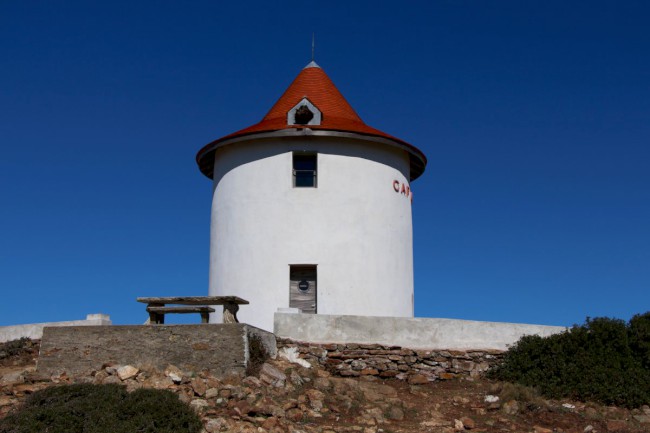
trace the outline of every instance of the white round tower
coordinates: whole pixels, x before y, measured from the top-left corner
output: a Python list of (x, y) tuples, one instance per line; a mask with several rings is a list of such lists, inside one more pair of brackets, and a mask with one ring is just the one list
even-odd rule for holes
[[(251, 302), (237, 313), (240, 321), (272, 332), (274, 313), (280, 308), (299, 308), (303, 313), (413, 317), (413, 254), (410, 182), (422, 174), (427, 160), (421, 151), (405, 142), (364, 124), (320, 67), (312, 61), (298, 76), (260, 123), (207, 144), (196, 156), (202, 172), (214, 181), (211, 223), (209, 294), (215, 296), (237, 295)], [(212, 319), (220, 322), (220, 312)]]

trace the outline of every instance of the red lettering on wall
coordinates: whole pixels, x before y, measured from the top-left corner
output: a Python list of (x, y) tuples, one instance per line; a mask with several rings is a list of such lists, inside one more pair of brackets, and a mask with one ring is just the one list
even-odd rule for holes
[(393, 180), (393, 188), (395, 192), (400, 193), (410, 199), (411, 203), (413, 200), (413, 193), (410, 187), (407, 183), (401, 183), (401, 182), (397, 180)]

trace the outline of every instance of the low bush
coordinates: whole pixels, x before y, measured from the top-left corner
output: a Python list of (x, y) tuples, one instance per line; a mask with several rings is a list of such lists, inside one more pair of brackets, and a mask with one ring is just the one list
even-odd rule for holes
[(113, 384), (100, 385), (84, 384), (74, 384), (47, 388), (33, 393), (20, 410), (0, 420), (0, 433), (135, 433), (198, 433), (202, 427), (201, 419), (172, 392), (166, 390), (140, 389), (128, 394), (124, 386)]
[(650, 370), (650, 312), (642, 315), (636, 315), (629, 321), (629, 341), (630, 347), (635, 354), (639, 356), (644, 368)]
[(33, 342), (28, 338), (23, 338), (14, 340), (3, 343), (0, 343), (0, 360), (1, 360), (15, 356), (33, 347)]
[(628, 324), (621, 320), (606, 318), (587, 319), (584, 325), (574, 326), (566, 332), (547, 337), (525, 336), (506, 352), (502, 363), (488, 372), (488, 377), (537, 388), (544, 396), (551, 398), (566, 397), (584, 401), (594, 401), (605, 404), (612, 404), (631, 408), (650, 403), (650, 312), (633, 317)]

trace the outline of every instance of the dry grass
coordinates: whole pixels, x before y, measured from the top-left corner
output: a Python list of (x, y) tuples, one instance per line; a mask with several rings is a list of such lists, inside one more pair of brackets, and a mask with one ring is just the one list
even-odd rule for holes
[(528, 409), (538, 409), (548, 406), (546, 401), (535, 388), (529, 387), (519, 384), (515, 384), (507, 382), (499, 382), (492, 385), (492, 391), (504, 402), (512, 401), (513, 400), (518, 402)]

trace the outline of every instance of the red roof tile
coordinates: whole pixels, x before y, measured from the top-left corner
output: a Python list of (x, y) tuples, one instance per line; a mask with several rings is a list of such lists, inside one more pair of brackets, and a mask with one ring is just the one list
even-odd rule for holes
[[(309, 128), (313, 130), (323, 130), (347, 132), (380, 137), (393, 141), (404, 146), (411, 156), (411, 179), (417, 178), (424, 170), (426, 163), (426, 157), (419, 149), (397, 138), (365, 124), (339, 91), (331, 80), (319, 66), (313, 62), (304, 68), (260, 122), (211, 142), (199, 151), (197, 155), (197, 161), (202, 172), (208, 177), (212, 177), (213, 167), (213, 153), (221, 142), (244, 135), (298, 128)], [(322, 120), (320, 125), (287, 125), (287, 113), (305, 97), (322, 112)]]

